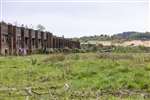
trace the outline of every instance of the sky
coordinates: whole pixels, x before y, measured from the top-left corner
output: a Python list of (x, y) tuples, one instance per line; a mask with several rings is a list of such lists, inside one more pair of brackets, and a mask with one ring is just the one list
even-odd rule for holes
[(110, 35), (119, 33), (127, 31), (136, 31), (143, 32), (150, 31), (150, 0), (1, 0), (0, 12), (1, 20), (14, 24), (18, 23), (18, 25), (21, 24), (28, 25), (29, 27), (34, 26), (32, 27), (36, 28), (36, 25), (41, 24), (45, 26), (46, 30), (51, 32), (55, 35), (60, 36), (64, 35), (66, 37), (76, 37), (87, 36), (105, 34)]

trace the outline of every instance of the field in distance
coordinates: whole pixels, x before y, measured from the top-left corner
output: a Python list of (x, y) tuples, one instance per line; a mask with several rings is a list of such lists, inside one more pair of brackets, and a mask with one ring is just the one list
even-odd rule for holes
[(117, 100), (150, 100), (150, 53), (75, 53), (73, 54), (60, 54), (38, 55), (34, 55), (21, 57), (15, 56), (0, 57), (0, 100), (73, 100)]

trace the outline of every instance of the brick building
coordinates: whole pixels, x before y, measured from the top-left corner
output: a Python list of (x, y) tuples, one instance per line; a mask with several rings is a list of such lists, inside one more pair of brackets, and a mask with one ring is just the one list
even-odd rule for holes
[(48, 32), (41, 31), (27, 28), (23, 27), (19, 27), (11, 24), (3, 23), (5, 22), (0, 22), (0, 54), (3, 55), (9, 54), (10, 55), (15, 55), (19, 54), (20, 50), (25, 49), (28, 54), (30, 54), (38, 50), (41, 50), (53, 48), (62, 48), (67, 47), (71, 49), (76, 48), (80, 48), (80, 43), (78, 41), (74, 41), (70, 39), (68, 39), (61, 37), (54, 36), (52, 33)]

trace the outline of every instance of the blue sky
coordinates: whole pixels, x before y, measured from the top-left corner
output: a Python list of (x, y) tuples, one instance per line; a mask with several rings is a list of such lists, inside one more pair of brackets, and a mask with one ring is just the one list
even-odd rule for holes
[(149, 12), (149, 5), (148, 0), (129, 0), (131, 1), (124, 0), (120, 0), (116, 1), (112, 0), (95, 0), (94, 2), (90, 0), (47, 0), (43, 1), (39, 0), (19, 0), (19, 2), (16, 1), (18, 0), (3, 0), (2, 7), (2, 18), (1, 20), (12, 23), (16, 22), (19, 24), (33, 25), (34, 27), (38, 24), (41, 24), (45, 26), (47, 30), (55, 34), (56, 35), (60, 36), (64, 35), (66, 37), (76, 37), (93, 35), (108, 34), (110, 35), (126, 31), (139, 31), (141, 32), (150, 31), (149, 22), (150, 15)]

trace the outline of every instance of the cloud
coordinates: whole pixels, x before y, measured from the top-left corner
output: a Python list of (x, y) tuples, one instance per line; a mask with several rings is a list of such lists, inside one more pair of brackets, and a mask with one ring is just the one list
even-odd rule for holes
[(145, 31), (147, 30), (146, 25), (147, 20), (148, 22), (148, 18), (145, 17), (148, 16), (148, 3), (108, 3), (110, 4), (104, 3), (5, 3), (4, 10), (4, 16), (3, 16), (6, 21), (11, 22), (18, 21), (18, 23), (21, 23), (29, 25), (32, 24), (35, 26), (40, 23), (46, 27), (46, 29), (52, 32), (57, 35), (61, 36), (64, 35), (67, 37), (77, 37), (86, 35), (101, 34), (112, 34), (121, 32), (126, 31)]

